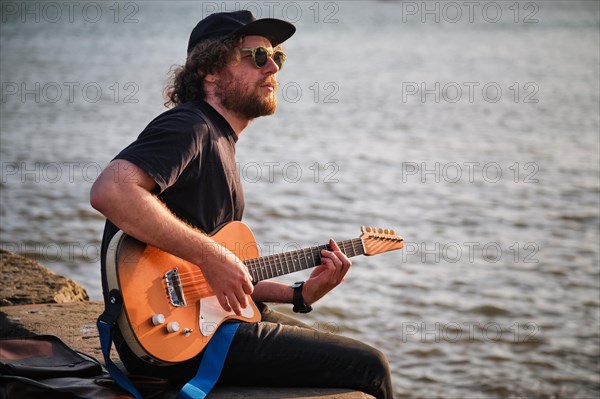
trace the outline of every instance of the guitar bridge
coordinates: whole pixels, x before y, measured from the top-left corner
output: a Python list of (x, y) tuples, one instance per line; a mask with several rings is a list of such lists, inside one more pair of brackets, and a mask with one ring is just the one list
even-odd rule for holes
[(172, 305), (176, 307), (185, 307), (186, 303), (182, 287), (177, 268), (174, 268), (165, 273), (165, 277), (167, 294)]

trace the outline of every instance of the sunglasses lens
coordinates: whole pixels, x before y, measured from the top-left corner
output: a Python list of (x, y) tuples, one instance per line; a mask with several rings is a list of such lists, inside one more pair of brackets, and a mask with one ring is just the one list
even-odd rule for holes
[(255, 55), (254, 60), (256, 65), (261, 68), (266, 65), (268, 58), (268, 54), (266, 49), (261, 47), (257, 48), (254, 55)]
[(274, 61), (277, 65), (279, 69), (281, 69), (285, 61), (285, 55), (284, 53), (280, 51), (276, 51), (273, 55), (273, 59)]

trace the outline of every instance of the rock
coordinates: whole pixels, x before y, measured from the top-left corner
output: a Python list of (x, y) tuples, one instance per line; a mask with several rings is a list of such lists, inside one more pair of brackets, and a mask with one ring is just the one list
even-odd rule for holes
[(0, 281), (0, 304), (4, 306), (43, 303), (59, 303), (82, 302), (89, 300), (87, 292), (81, 285), (70, 279), (56, 274), (41, 264), (25, 257), (0, 249), (0, 269), (2, 277)]

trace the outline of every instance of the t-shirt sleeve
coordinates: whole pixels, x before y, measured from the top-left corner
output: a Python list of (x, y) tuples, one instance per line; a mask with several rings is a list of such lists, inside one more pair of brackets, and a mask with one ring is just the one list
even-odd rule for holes
[(200, 162), (203, 146), (206, 142), (208, 137), (208, 127), (204, 121), (196, 115), (188, 112), (176, 114), (163, 114), (150, 123), (135, 141), (118, 154), (114, 159), (122, 159), (131, 162), (145, 171), (158, 184), (161, 192), (174, 184), (182, 175), (187, 166), (192, 162)]

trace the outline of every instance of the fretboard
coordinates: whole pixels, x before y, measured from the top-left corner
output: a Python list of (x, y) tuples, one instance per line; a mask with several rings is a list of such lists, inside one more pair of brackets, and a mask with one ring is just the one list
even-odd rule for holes
[[(331, 251), (330, 245), (322, 245), (262, 257), (244, 260), (244, 263), (248, 268), (255, 283), (264, 280), (308, 269), (322, 264), (321, 259), (321, 250), (326, 249)], [(352, 257), (365, 254), (364, 248), (361, 238), (336, 242), (341, 252), (348, 257)]]

